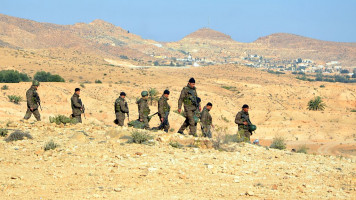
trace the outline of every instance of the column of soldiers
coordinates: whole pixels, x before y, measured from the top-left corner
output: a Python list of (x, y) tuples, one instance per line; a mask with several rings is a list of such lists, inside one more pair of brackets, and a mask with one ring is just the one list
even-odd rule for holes
[[(183, 113), (185, 120), (178, 131), (178, 133), (183, 134), (184, 130), (189, 127), (189, 135), (197, 136), (197, 125), (200, 120), (201, 129), (203, 138), (204, 137), (212, 138), (211, 128), (214, 128), (212, 117), (210, 114), (213, 104), (209, 102), (205, 105), (202, 111), (200, 103), (201, 101), (198, 96), (194, 78), (190, 78), (187, 85), (182, 90), (178, 102), (178, 112), (182, 113), (182, 106), (184, 109)], [(249, 106), (245, 104), (240, 112), (238, 112), (235, 118), (235, 122), (238, 126), (238, 130), (239, 136), (244, 138), (248, 141), (250, 141), (250, 137), (256, 128), (251, 122), (249, 116)], [(31, 88), (26, 92), (27, 104), (27, 110), (24, 119), (28, 120), (33, 113), (37, 121), (41, 120), (39, 111), (38, 109), (40, 105), (40, 99), (37, 90), (40, 84), (38, 81), (33, 81)], [(158, 114), (160, 125), (152, 129), (168, 131), (170, 127), (168, 118), (171, 107), (168, 103), (170, 91), (165, 89), (158, 102), (158, 112), (154, 114)], [(137, 101), (139, 117), (138, 121), (143, 124), (142, 128), (146, 129), (150, 129), (149, 122), (153, 115), (150, 116), (150, 109), (148, 103), (148, 91), (141, 91), (141, 98)], [(125, 115), (129, 116), (129, 109), (126, 99), (126, 93), (121, 91), (119, 98), (115, 99), (114, 108), (116, 118), (114, 122), (119, 126), (124, 126)], [(84, 106), (80, 97), (80, 88), (76, 88), (71, 100), (72, 113), (71, 117), (76, 119), (77, 123), (82, 123), (81, 115), (84, 113)]]

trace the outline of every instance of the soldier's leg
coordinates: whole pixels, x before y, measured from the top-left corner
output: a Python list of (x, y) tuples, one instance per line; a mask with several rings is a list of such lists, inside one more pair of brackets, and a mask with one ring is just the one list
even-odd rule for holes
[(190, 135), (197, 136), (196, 133), (197, 129), (195, 120), (194, 119), (194, 112), (192, 111), (188, 111), (187, 114), (188, 119), (189, 123)]
[(167, 122), (164, 127), (164, 130), (167, 134), (170, 128), (170, 125), (168, 119)]
[(244, 131), (245, 142), (250, 142), (250, 138), (251, 134), (246, 128)]
[(123, 113), (118, 113), (118, 125), (120, 126), (124, 126), (125, 116), (125, 114)]
[(183, 133), (185, 129), (189, 126), (189, 120), (187, 116), (187, 111), (184, 111), (185, 119), (184, 123), (183, 123), (178, 131), (178, 133)]
[(148, 116), (144, 116), (143, 123), (144, 121), (144, 129), (149, 129), (150, 127), (149, 128)]
[(38, 109), (37, 109), (33, 111), (33, 113), (37, 121), (41, 121), (41, 117)]
[(203, 137), (207, 137), (206, 132), (207, 131), (205, 126), (201, 126), (202, 134)]
[(208, 138), (212, 138), (211, 128), (210, 124), (208, 127), (207, 125), (207, 136)]
[(28, 107), (25, 115), (24, 118), (26, 120), (27, 120), (31, 117), (32, 113), (30, 109)]

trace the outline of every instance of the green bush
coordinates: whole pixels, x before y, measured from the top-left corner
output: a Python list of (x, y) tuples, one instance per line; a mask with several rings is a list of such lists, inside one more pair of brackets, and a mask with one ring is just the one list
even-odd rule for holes
[(0, 136), (2, 137), (6, 137), (8, 133), (8, 130), (6, 129), (0, 128)]
[(20, 131), (16, 131), (12, 133), (5, 139), (6, 142), (10, 142), (19, 140), (23, 140), (26, 136), (27, 139), (32, 139), (33, 137), (28, 133), (27, 133)]
[(103, 82), (100, 80), (95, 80), (96, 85), (97, 84), (101, 84)]
[(56, 123), (57, 125), (62, 124), (73, 124), (77, 123), (77, 120), (74, 118), (70, 118), (63, 115), (58, 115), (54, 117), (49, 117), (50, 124), (51, 123)]
[(325, 102), (324, 104), (320, 96), (315, 97), (312, 101), (311, 99), (308, 103), (308, 109), (311, 110), (316, 110), (314, 111), (320, 110), (324, 110), (325, 108)]
[(273, 140), (271, 146), (270, 144), (270, 148), (272, 148), (282, 150), (286, 149), (286, 145), (285, 141), (283, 137), (275, 137)]
[(299, 147), (298, 148), (296, 151), (298, 153), (302, 153), (307, 154), (308, 149), (306, 145), (303, 145)]
[(149, 98), (152, 106), (154, 101), (156, 101), (156, 103), (159, 99), (157, 95), (158, 95), (158, 91), (154, 88), (151, 88), (148, 90)]
[(20, 96), (12, 95), (8, 95), (9, 101), (15, 103), (16, 104), (20, 104), (18, 103), (22, 101), (22, 97)]
[(85, 88), (85, 86), (83, 82), (82, 84), (81, 82), (80, 87)]
[(356, 112), (356, 109), (352, 109), (351, 112)]
[(39, 71), (41, 72), (37, 72), (34, 77), (34, 80), (36, 80), (40, 82), (65, 82), (65, 81), (61, 76), (57, 75), (52, 75), (51, 73), (43, 71)]
[(320, 88), (325, 88), (325, 85), (320, 85)]
[(183, 147), (183, 145), (176, 141), (172, 142), (174, 141), (172, 141), (168, 144), (174, 148), (179, 148), (179, 149)]
[(1, 88), (1, 90), (8, 90), (10, 88), (6, 85), (3, 85)]
[(44, 147), (44, 151), (52, 150), (58, 147), (60, 145), (56, 144), (53, 140), (51, 140), (45, 144)]
[(221, 86), (221, 88), (232, 91), (237, 91), (237, 88), (234, 86), (228, 86), (225, 85)]
[(132, 141), (134, 143), (141, 144), (146, 142), (154, 138), (152, 137), (154, 136), (149, 135), (148, 133), (142, 132), (136, 130), (131, 133)]
[(26, 82), (30, 81), (30, 79), (27, 74), (18, 72), (19, 71), (11, 70), (4, 70), (0, 71), (0, 82), (5, 83), (13, 83)]

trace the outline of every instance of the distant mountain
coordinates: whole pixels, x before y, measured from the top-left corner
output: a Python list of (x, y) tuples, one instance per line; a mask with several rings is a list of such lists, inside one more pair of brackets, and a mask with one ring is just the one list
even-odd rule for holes
[(174, 57), (179, 58), (183, 58), (190, 54), (194, 57), (215, 62), (230, 60), (234, 61), (249, 54), (255, 54), (284, 59), (289, 59), (302, 58), (323, 61), (337, 60), (347, 65), (355, 65), (356, 59), (356, 43), (328, 42), (291, 34), (283, 33), (278, 33), (259, 38), (255, 41), (251, 43), (243, 43), (235, 41), (228, 35), (209, 28), (202, 28), (188, 35), (181, 40), (176, 42), (161, 43), (153, 40), (146, 40), (137, 35), (133, 34), (128, 31), (102, 20), (95, 20), (90, 23), (77, 23), (73, 25), (60, 25), (48, 23), (41, 23), (30, 20), (18, 18), (0, 14), (0, 46), (12, 48), (33, 49), (44, 49), (67, 48), (93, 53), (105, 57), (118, 59), (123, 58), (127, 58), (131, 61), (145, 63), (152, 62), (157, 59), (161, 59)]

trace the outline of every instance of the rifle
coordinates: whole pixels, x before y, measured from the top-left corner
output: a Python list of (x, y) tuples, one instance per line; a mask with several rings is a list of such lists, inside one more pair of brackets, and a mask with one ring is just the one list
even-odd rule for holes
[(148, 119), (149, 122), (152, 118), (152, 117), (158, 114), (158, 112), (155, 113), (147, 117)]
[(36, 92), (36, 96), (35, 94), (36, 101), (39, 106), (42, 112), (41, 101), (39, 96)]
[(83, 103), (82, 108), (82, 112), (84, 116), (85, 120), (86, 119), (85, 112), (85, 107)]
[(128, 121), (130, 121), (129, 115), (129, 111), (127, 114), (128, 118)]

